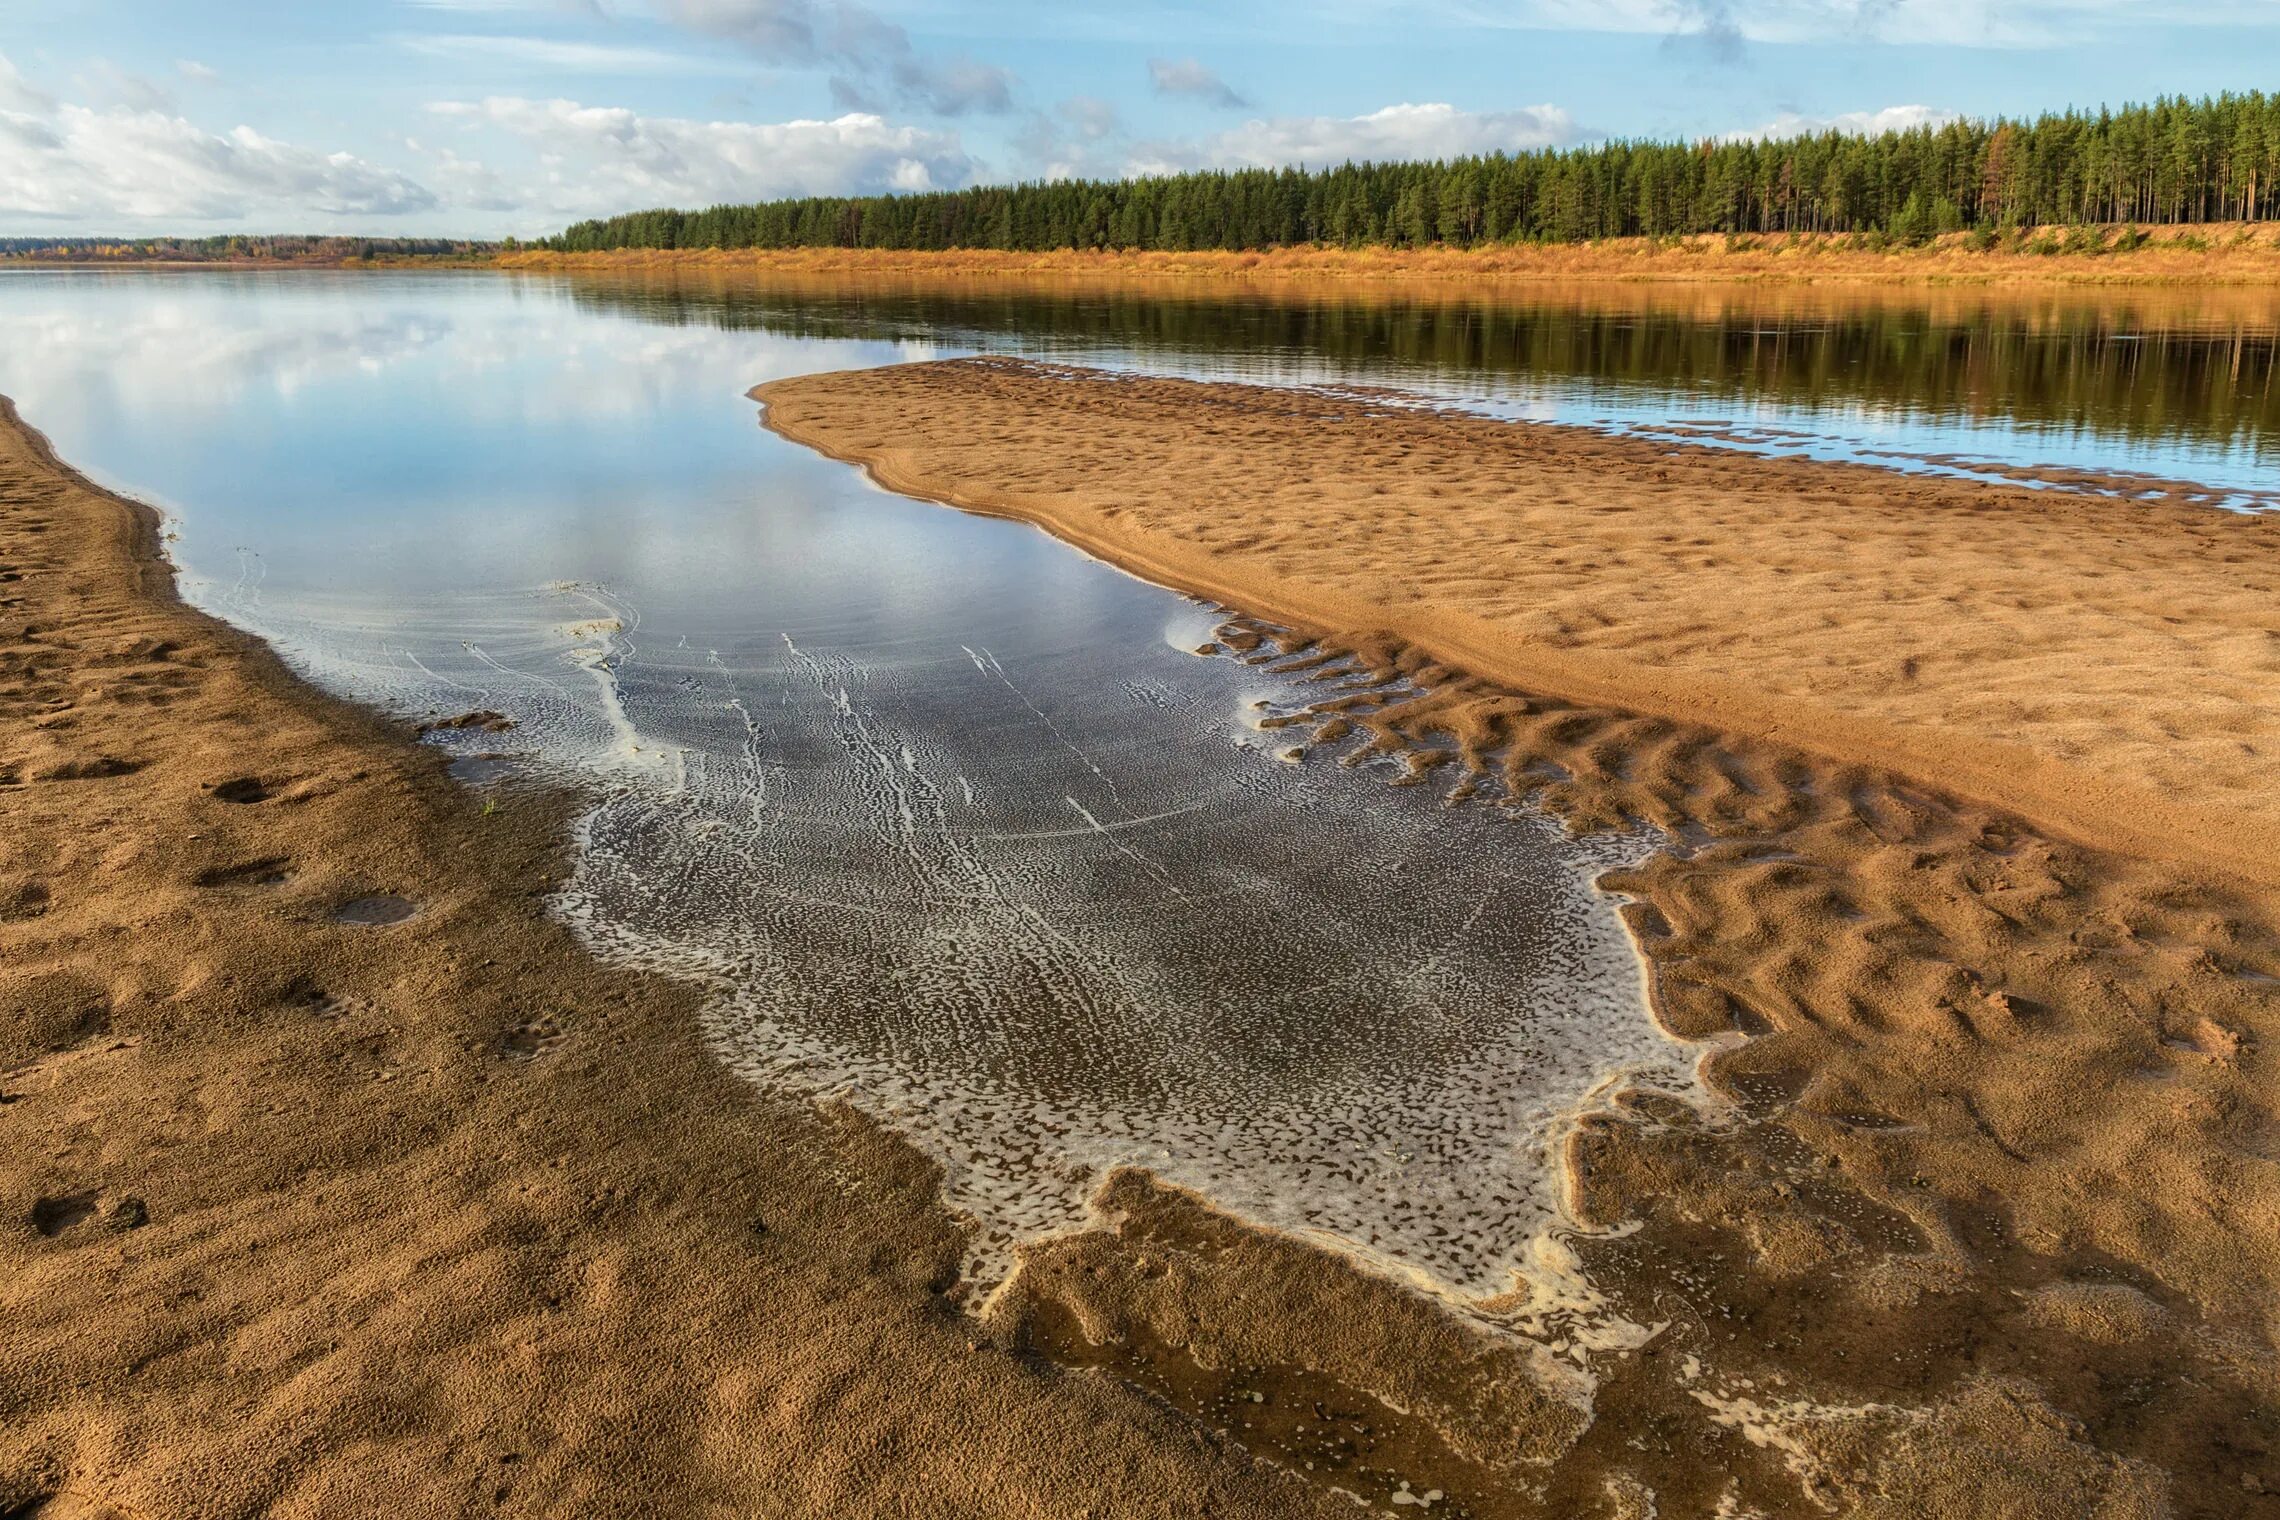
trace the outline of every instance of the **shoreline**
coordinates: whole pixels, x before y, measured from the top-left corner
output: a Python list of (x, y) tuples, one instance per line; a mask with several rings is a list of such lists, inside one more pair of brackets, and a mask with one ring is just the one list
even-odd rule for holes
[(1717, 288), (1766, 291), (1899, 291), (1968, 293), (2264, 291), (2280, 274), (2280, 224), (2199, 224), (2151, 229), (2151, 241), (2130, 251), (2040, 253), (1968, 249), (1952, 238), (1924, 247), (1869, 249), (1842, 235), (1611, 239), (1588, 243), (1413, 249), (1306, 246), (1250, 251), (1163, 252), (1065, 249), (1047, 252), (854, 249), (628, 249), (572, 253), (530, 249), (484, 256), (439, 255), (362, 259), (206, 259), (0, 258), (0, 274), (11, 270), (212, 269), (236, 272), (476, 270), (586, 274), (695, 274), (795, 280), (870, 280), (1152, 291), (1286, 286), (1297, 290), (1396, 293), (1443, 288), (1471, 295), (1515, 296), (1540, 287), (1587, 282), (1605, 288)]
[[(0, 1236), (13, 1336), (0, 1347), (0, 1507), (64, 1498), (152, 1515), (243, 1510), (558, 1513), (625, 1506), (952, 1514), (1333, 1516), (1435, 1487), (1484, 1518), (1709, 1511), (1728, 1501), (1780, 1517), (1891, 1502), (1954, 1516), (2015, 1514), (2054, 1483), (2120, 1516), (2239, 1491), (2275, 1373), (2266, 1319), (2280, 1270), (2233, 1247), (2275, 1201), (2260, 1173), (2204, 1189), (2208, 1128), (2267, 1112), (2264, 1003), (2167, 947), (2208, 943), (2231, 965), (2280, 974), (2280, 937), (2226, 892), (2000, 832), (2010, 825), (1703, 730), (1497, 692), (1382, 641), (1364, 655), (1423, 694), (1377, 706), (1336, 696), (1306, 720), (1428, 762), (1445, 734), (1500, 733), (1515, 778), (1542, 761), (1555, 809), (1583, 828), (1640, 816), (1696, 841), (1611, 880), (1673, 1039), (1729, 1035), (1708, 1074), (1735, 1113), (1714, 1126), (1667, 1098), (1631, 1092), (1585, 1117), (1556, 1158), (1582, 1232), (1546, 1243), (1543, 1276), (1572, 1291), (1502, 1305), (1497, 1341), (1410, 1290), (1128, 1170), (1102, 1184), (1096, 1228), (1033, 1243), (978, 1317), (961, 1298), (963, 1242), (924, 1157), (852, 1111), (750, 1087), (710, 1055), (690, 988), (595, 962), (545, 910), (574, 801), (536, 789), (469, 792), (398, 724), (307, 686), (258, 641), (180, 603), (141, 509), (56, 462), (9, 413), (0, 427), (1, 701), (21, 732), (0, 758), (16, 821), (0, 881), (0, 1126), (14, 1142), (0, 1184), (22, 1224)], [(1239, 621), (1218, 635), (1230, 655), (1302, 669), (1321, 650)], [(411, 899), (414, 917), (376, 929), (334, 915), (378, 891)], [(2084, 941), (2084, 928), (2126, 921), (2162, 954)], [(2010, 1250), (1984, 1244), (1986, 1197), (2009, 1199)], [(2172, 983), (2185, 989), (2150, 1030), (2123, 1013)], [(1957, 912), (1954, 893), (1994, 893), (2005, 928)], [(1674, 1273), (1711, 1319), (1667, 1312)], [(2114, 1083), (2107, 1111), (2052, 1099)]]
[(493, 267), (510, 270), (607, 273), (660, 272), (747, 274), (763, 277), (955, 279), (1008, 284), (1039, 282), (1165, 290), (1187, 285), (1280, 283), (1360, 289), (1460, 284), (1469, 291), (1511, 293), (1570, 280), (1622, 284), (1957, 289), (2262, 288), (2280, 276), (2280, 229), (2271, 224), (2208, 224), (2154, 229), (2152, 242), (2128, 252), (2042, 254), (1970, 249), (1953, 237), (1922, 248), (1869, 251), (1846, 236), (1689, 237), (1458, 249), (1291, 247), (1251, 252), (1199, 252), (816, 249), (630, 249), (580, 253), (528, 250), (497, 255)]
[[(2261, 886), (2280, 885), (2280, 821), (2225, 817), (2065, 765), (2028, 748), (1985, 736), (1969, 746), (1872, 716), (1810, 707), (1751, 686), (1693, 671), (1676, 672), (1514, 637), (1495, 623), (1436, 602), (1389, 605), (1299, 583), (1185, 544), (1156, 527), (1137, 531), (1110, 523), (1093, 502), (1071, 492), (1025, 496), (929, 468), (906, 446), (849, 443), (845, 417), (831, 412), (834, 381), (861, 387), (862, 371), (767, 382), (749, 392), (764, 407), (762, 425), (792, 441), (865, 470), (883, 489), (1027, 522), (1159, 584), (1324, 636), (1373, 639), (1389, 636), (1458, 671), (1527, 691), (1751, 734), (1839, 761), (1868, 764), (2005, 809), (2065, 838), (2174, 863), (2211, 866)], [(1660, 460), (1703, 456), (1702, 447), (1628, 440), (1565, 424), (1530, 424), (1532, 436), (1589, 440), (1611, 463), (1652, 470)], [(1741, 466), (1866, 491), (1896, 473), (1865, 464), (1745, 459)], [(2212, 508), (2112, 503), (2140, 524), (2158, 517), (2209, 534)], [(2235, 516), (2245, 546), (2280, 559), (2280, 523)], [(2051, 513), (2080, 512), (2095, 526), (2098, 497), (2051, 489)], [(2019, 489), (1915, 476), (1931, 490), (2001, 494)], [(1463, 429), (1468, 438), (1490, 437), (1510, 424), (1478, 420)], [(1141, 387), (1177, 391), (1182, 382), (1147, 382)], [(1363, 407), (1331, 407), (1342, 417), (1359, 418)], [(946, 361), (959, 365), (1005, 366), (1001, 360)], [(1197, 395), (1225, 387), (1188, 386)]]
[[(546, 909), (580, 802), (549, 787), (464, 788), (408, 724), (313, 687), (261, 640), (181, 601), (153, 508), (93, 483), (0, 401), (0, 571), (28, 563), (71, 624), (62, 634), (0, 579), (0, 671), (26, 676), (67, 756), (0, 754), (19, 829), (0, 857), (0, 1126), (15, 1143), (0, 1198), (32, 1224), (0, 1233), (13, 1335), (0, 1349), (0, 1504), (87, 1503), (158, 1516), (236, 1507), (335, 1512), (378, 1504), (533, 1515), (607, 1509), (628, 1494), (672, 1508), (801, 1501), (860, 1513), (1061, 1515), (1074, 1497), (1102, 1516), (1186, 1517), (1199, 1493), (1230, 1516), (1349, 1514), (1348, 1489), (1388, 1503), (1402, 1480), (1472, 1495), (1481, 1516), (1552, 1514), (1507, 1487), (1578, 1439), (1575, 1373), (1357, 1253), (1244, 1222), (1131, 1168), (1103, 1180), (1093, 1226), (1031, 1243), (985, 1304), (964, 1300), (962, 1227), (944, 1212), (936, 1165), (880, 1122), (737, 1077), (714, 1054), (693, 986), (596, 961)], [(1368, 1427), (1368, 1440), (1309, 1446), (1306, 1412), (1330, 1398)], [(409, 919), (363, 927), (337, 915), (379, 892), (405, 898)], [(1789, 1483), (1736, 1436), (1703, 1430), (1774, 1495)], [(1591, 1493), (1608, 1458), (1571, 1460), (1564, 1486)], [(1259, 1396), (1295, 1412), (1233, 1422)], [(1658, 1385), (1651, 1406), (1686, 1411), (1683, 1392)], [(1162, 1299), (1167, 1253), (1181, 1297)]]

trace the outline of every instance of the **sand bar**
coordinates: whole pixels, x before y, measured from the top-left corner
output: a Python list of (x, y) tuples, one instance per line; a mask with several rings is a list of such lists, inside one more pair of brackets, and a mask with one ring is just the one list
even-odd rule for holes
[(1028, 519), (1146, 575), (1248, 611), (1345, 636), (1393, 636), (1467, 672), (1554, 696), (1694, 721), (1889, 770), (2016, 812), (2068, 838), (2280, 881), (2280, 520), (2079, 493), (1994, 486), (1497, 422), (1301, 392), (1133, 378), (1008, 361), (972, 360), (778, 381), (757, 389), (773, 429), (868, 467), (889, 488)]

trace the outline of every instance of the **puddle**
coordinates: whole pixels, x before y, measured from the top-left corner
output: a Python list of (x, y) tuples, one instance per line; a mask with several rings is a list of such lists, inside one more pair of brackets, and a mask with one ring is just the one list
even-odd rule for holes
[[(1334, 743), (1292, 766), (1255, 741), (1258, 705), (1289, 711), (1325, 694), (1325, 685), (1223, 659), (1193, 660), (1215, 621), (1211, 612), (1094, 565), (1080, 607), (1090, 632), (974, 619), (960, 639), (903, 637), (884, 657), (864, 641), (780, 634), (727, 649), (654, 643), (612, 655), (618, 702), (644, 750), (680, 756), (642, 785), (623, 781), (583, 823), (579, 866), (561, 909), (605, 953), (713, 983), (716, 1050), (737, 1071), (838, 1095), (897, 1126), (946, 1164), (945, 1195), (979, 1226), (968, 1274), (984, 1286), (1004, 1272), (1013, 1243), (1081, 1225), (1100, 1178), (1127, 1163), (1198, 1191), (1248, 1219), (1313, 1237), (1431, 1287), (1470, 1298), (1506, 1292), (1559, 1207), (1550, 1144), (1611, 1073), (1689, 1089), (1694, 1053), (1661, 1037), (1646, 1014), (1636, 956), (1597, 875), (1644, 857), (1647, 839), (1575, 840), (1537, 813), (1449, 804), (1400, 765), (1347, 769)], [(990, 537), (1028, 531), (964, 518)]]

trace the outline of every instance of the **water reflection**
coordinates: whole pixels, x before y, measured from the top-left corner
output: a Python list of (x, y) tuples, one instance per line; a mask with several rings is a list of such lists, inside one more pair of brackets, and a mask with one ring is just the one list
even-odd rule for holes
[(1122, 289), (978, 279), (946, 288), (665, 273), (576, 277), (572, 297), (598, 310), (634, 310), (650, 321), (816, 336), (938, 340), (965, 346), (1268, 378), (1393, 383), (1537, 406), (1524, 415), (1571, 421), (1747, 418), (1758, 423), (1861, 434), (1921, 453), (1967, 452), (2011, 463), (2158, 469), (2220, 486), (2280, 489), (2280, 397), (2273, 386), (2280, 308), (2267, 290), (1911, 290), (1601, 284), (1482, 293), (1396, 286), (1329, 291), (1302, 283), (1193, 289), (1169, 279)]

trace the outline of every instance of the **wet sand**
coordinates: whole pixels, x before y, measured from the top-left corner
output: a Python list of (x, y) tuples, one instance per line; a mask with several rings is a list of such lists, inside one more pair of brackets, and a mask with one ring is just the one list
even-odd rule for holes
[[(1028, 520), (1144, 574), (1274, 621), (1229, 631), (1230, 650), (1292, 666), (1353, 651), (1426, 693), (1379, 703), (1327, 700), (1292, 735), (1340, 753), (1394, 752), (1460, 795), (1537, 798), (1586, 828), (1642, 817), (1670, 831), (1675, 848), (1619, 879), (1654, 971), (1656, 1012), (1676, 1034), (1730, 1041), (1709, 1068), (1735, 1112), (1702, 1116), (1647, 1098), (1585, 1122), (1569, 1149), (1578, 1259), (1603, 1302), (1655, 1333), (1638, 1350), (1594, 1357), (1596, 1421), (1537, 1494), (1559, 1490), (1603, 1430), (1659, 1431), (1657, 1376), (1781, 1469), (1786, 1495), (1737, 1465), (1737, 1502), (1871, 1514), (2228, 1514), (2280, 1502), (2273, 1445), (2280, 1108), (2263, 1067), (2280, 1021), (2280, 709), (2280, 523), (2196, 508), (1798, 462), (1398, 409), (1366, 400), (974, 360), (773, 382), (756, 390), (776, 431), (866, 466), (889, 488)], [(1132, 1362), (1130, 1317), (1099, 1313), (1063, 1355)], [(1651, 1456), (1599, 1486), (1615, 1514), (1635, 1479), (1685, 1514)]]

